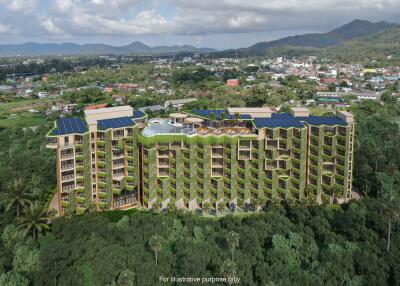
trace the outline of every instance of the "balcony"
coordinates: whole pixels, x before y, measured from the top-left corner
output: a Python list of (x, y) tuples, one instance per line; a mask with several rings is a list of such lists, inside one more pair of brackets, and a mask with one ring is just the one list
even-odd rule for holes
[(119, 172), (117, 173), (113, 173), (113, 179), (118, 180), (120, 180), (124, 178), (124, 172)]
[(74, 168), (74, 164), (72, 163), (68, 164), (61, 164), (61, 170), (69, 170)]
[(72, 159), (74, 157), (74, 153), (72, 152), (65, 153), (61, 152), (60, 157), (61, 160)]
[(75, 178), (74, 174), (72, 174), (68, 175), (62, 176), (62, 181), (68, 181), (76, 179)]
[(55, 137), (47, 137), (46, 140), (46, 148), (52, 149), (56, 149), (58, 144), (57, 143), (57, 138)]
[(71, 191), (75, 189), (75, 185), (74, 183), (72, 184), (68, 184), (62, 185), (62, 192), (66, 192)]
[(123, 152), (119, 151), (121, 152), (115, 151), (113, 151), (113, 158), (115, 159), (124, 157), (124, 152), (122, 151)]

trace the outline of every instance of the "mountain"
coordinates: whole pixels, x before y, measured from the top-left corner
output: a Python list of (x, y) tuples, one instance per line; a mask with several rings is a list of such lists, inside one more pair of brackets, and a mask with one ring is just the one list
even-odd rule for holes
[(347, 41), (357, 38), (375, 34), (396, 26), (396, 24), (384, 22), (373, 23), (365, 20), (355, 20), (345, 25), (326, 33), (315, 33), (291, 36), (276, 40), (267, 42), (263, 42), (257, 43), (247, 48), (238, 50), (246, 55), (257, 55), (265, 54), (266, 50), (271, 48), (283, 46), (300, 47), (323, 48), (340, 44)]
[(135, 41), (128, 45), (120, 46), (115, 46), (103, 44), (88, 44), (80, 45), (72, 43), (64, 43), (60, 44), (48, 43), (39, 43), (29, 42), (22, 44), (14, 44), (0, 45), (0, 56), (25, 55), (100, 55), (111, 54), (115, 55), (124, 54), (149, 55), (178, 54), (176, 53), (191, 52), (208, 53), (215, 52), (215, 49), (205, 48), (198, 48), (188, 45), (176, 46), (178, 45), (170, 46), (161, 46), (151, 47), (137, 41)]
[(380, 59), (389, 57), (393, 59), (400, 60), (400, 26), (397, 25), (384, 31), (373, 35), (355, 39), (345, 42), (335, 46), (329, 47), (319, 52), (332, 57), (340, 57), (346, 59), (362, 60), (366, 58), (371, 58)]

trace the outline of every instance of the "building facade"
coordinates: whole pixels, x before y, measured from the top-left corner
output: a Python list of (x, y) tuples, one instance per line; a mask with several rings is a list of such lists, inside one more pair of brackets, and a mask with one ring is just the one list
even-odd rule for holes
[(290, 113), (277, 113), (268, 108), (229, 108), (225, 110), (194, 110), (171, 114), (168, 119), (148, 118), (142, 111), (134, 111), (130, 106), (85, 110), (85, 119), (73, 118), (60, 118), (48, 135), (48, 147), (55, 149), (57, 153), (59, 212), (82, 212), (88, 209), (124, 209), (140, 206), (144, 208), (167, 208), (172, 204), (179, 208), (194, 209), (201, 208), (206, 204), (219, 208), (220, 203), (229, 208), (242, 207), (262, 201), (311, 201), (328, 204), (345, 202), (351, 198), (354, 127), (354, 116), (347, 112), (337, 112), (336, 116), (311, 116), (306, 108), (293, 108)]

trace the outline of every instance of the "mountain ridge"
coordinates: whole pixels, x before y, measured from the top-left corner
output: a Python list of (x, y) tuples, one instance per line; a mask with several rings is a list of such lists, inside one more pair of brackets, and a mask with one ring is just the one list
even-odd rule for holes
[[(338, 45), (347, 41), (375, 34), (394, 27), (397, 24), (381, 21), (376, 23), (365, 20), (356, 19), (333, 30), (323, 33), (313, 33), (290, 36), (271, 41), (263, 42), (259, 42), (251, 46), (237, 50), (246, 55), (260, 55), (265, 54), (266, 50), (272, 48), (281, 46), (304, 47), (318, 48), (319, 49), (326, 48), (332, 46)], [(235, 50), (229, 50), (232, 51), (237, 51)]]
[(150, 47), (138, 41), (135, 41), (127, 45), (117, 46), (102, 44), (85, 44), (81, 45), (69, 42), (57, 44), (58, 43), (46, 43), (28, 42), (20, 44), (6, 44), (0, 45), (0, 56), (9, 56), (22, 55), (26, 56), (49, 55), (100, 55), (111, 54), (115, 55), (126, 54), (155, 55), (153, 54), (173, 54), (187, 52), (212, 53), (216, 51), (215, 49), (207, 48), (198, 48), (193, 46), (187, 45), (159, 46)]

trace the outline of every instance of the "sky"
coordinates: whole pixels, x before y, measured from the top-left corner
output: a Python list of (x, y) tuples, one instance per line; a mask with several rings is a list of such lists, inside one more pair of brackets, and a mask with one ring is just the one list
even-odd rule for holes
[(102, 43), (116, 45), (125, 45), (137, 40), (151, 46), (162, 45), (179, 45), (188, 44), (198, 47), (208, 47), (220, 49), (247, 47), (257, 42), (276, 39), (284, 36), (315, 32), (326, 32), (356, 19), (375, 21), (384, 21), (400, 23), (400, 0), (0, 0), (0, 44), (22, 43), (30, 41), (52, 43), (72, 42), (81, 44), (88, 43)]

